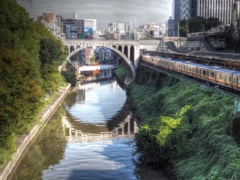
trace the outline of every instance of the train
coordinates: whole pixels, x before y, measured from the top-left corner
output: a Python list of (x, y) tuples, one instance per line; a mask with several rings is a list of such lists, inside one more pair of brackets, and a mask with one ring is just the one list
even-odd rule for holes
[(160, 67), (165, 69), (183, 74), (195, 79), (210, 83), (224, 89), (240, 92), (240, 71), (235, 70), (226, 68), (221, 66), (209, 66), (204, 64), (200, 64), (190, 61), (174, 60), (176, 59), (167, 58), (155, 55), (147, 54), (142, 54), (140, 59), (144, 62)]

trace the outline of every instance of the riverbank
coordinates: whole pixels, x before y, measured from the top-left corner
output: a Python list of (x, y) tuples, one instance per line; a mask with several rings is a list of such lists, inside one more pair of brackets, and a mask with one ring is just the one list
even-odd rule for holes
[(65, 87), (59, 93), (50, 104), (43, 109), (39, 114), (39, 119), (38, 124), (36, 124), (28, 134), (20, 136), (16, 141), (16, 143), (17, 149), (12, 158), (12, 159), (5, 167), (1, 172), (0, 170), (0, 180), (6, 180), (8, 176), (11, 172), (19, 160), (31, 141), (35, 140), (34, 139), (39, 133), (43, 128), (44, 124), (45, 125), (56, 110), (59, 105), (64, 99), (68, 93), (71, 87), (71, 85), (70, 84)]
[(136, 113), (140, 120), (141, 127), (136, 136), (137, 153), (141, 154), (140, 159), (146, 163), (164, 166), (168, 164), (174, 165), (169, 170), (169, 174), (181, 179), (234, 179), (238, 180), (240, 177), (240, 150), (234, 136), (230, 135), (234, 129), (232, 123), (231, 119), (234, 107), (234, 101), (239, 99), (239, 97), (225, 93), (217, 89), (205, 86), (190, 80), (176, 76), (172, 76), (154, 71), (145, 67), (139, 66), (135, 82), (128, 87), (129, 94)]

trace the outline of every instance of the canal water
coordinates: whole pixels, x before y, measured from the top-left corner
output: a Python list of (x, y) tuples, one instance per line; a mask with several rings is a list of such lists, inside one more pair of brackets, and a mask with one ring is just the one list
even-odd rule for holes
[(70, 93), (33, 144), (29, 148), (16, 170), (9, 176), (9, 179), (18, 180), (36, 180), (40, 179), (49, 180), (115, 180), (148, 179), (148, 180), (161, 179), (168, 179), (166, 175), (160, 170), (153, 169), (149, 167), (142, 166), (133, 160), (132, 155), (134, 144), (134, 134), (139, 130), (136, 121), (132, 118), (132, 114), (129, 101), (124, 90), (119, 86), (115, 80), (108, 80), (108, 81), (78, 85), (72, 89)]

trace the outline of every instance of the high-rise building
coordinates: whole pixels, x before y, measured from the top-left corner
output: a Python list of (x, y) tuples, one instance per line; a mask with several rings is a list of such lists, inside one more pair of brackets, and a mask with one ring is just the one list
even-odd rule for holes
[(190, 19), (195, 18), (198, 16), (206, 18), (214, 17), (215, 18), (219, 18), (220, 22), (222, 22), (224, 26), (225, 25), (229, 25), (234, 22), (233, 21), (233, 17), (234, 5), (235, 7), (236, 5), (238, 14), (238, 15), (240, 19), (240, 0), (173, 0), (173, 18), (175, 22), (175, 27), (177, 27), (177, 25), (176, 25), (180, 20), (185, 19)]
[(174, 18), (173, 20), (172, 17), (168, 17), (170, 18), (166, 21), (165, 26), (165, 33), (166, 37), (174, 37), (176, 33), (175, 30)]
[(182, 14), (182, 6), (183, 0), (173, 0), (173, 18), (175, 21), (175, 23), (177, 23), (181, 20)]
[(96, 34), (97, 34), (97, 20), (95, 19), (84, 19), (84, 27), (85, 39), (94, 39)]
[(240, 0), (235, 0), (235, 6), (234, 11), (236, 11), (237, 17), (239, 20), (240, 18)]
[(82, 19), (64, 19), (63, 22), (63, 29), (66, 36), (66, 39), (84, 39), (84, 20)]
[(181, 15), (181, 19), (191, 19), (196, 18), (197, 14), (197, 1), (199, 0), (182, 0)]
[(37, 19), (37, 0), (17, 0), (17, 3), (25, 9), (29, 14), (30, 18), (32, 18), (35, 22)]
[(238, 0), (198, 0), (197, 5), (197, 16), (202, 16), (200, 17), (208, 18), (212, 17), (219, 18), (220, 21), (223, 22), (224, 25), (230, 25), (232, 21), (232, 17), (233, 7), (235, 1), (237, 2)]
[(190, 12), (189, 11), (190, 15), (191, 20), (192, 19), (197, 17), (197, 4), (198, 0), (190, 0), (189, 6), (190, 5), (189, 10)]
[(191, 18), (190, 15), (190, 0), (182, 0), (181, 16), (181, 19), (190, 19)]

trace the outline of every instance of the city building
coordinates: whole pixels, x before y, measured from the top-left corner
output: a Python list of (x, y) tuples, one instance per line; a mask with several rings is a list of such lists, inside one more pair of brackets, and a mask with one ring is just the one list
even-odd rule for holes
[(64, 19), (62, 20), (63, 24), (63, 31), (65, 34), (65, 38), (68, 39), (84, 39), (85, 37), (85, 33), (84, 20), (82, 19)]
[(231, 24), (232, 20), (233, 4), (234, 6), (235, 1), (238, 2), (238, 0), (222, 0), (218, 1), (214, 0), (198, 0), (197, 5), (197, 16), (200, 16), (206, 18), (214, 17), (219, 19), (224, 25), (228, 25), (229, 26)]
[(236, 0), (233, 8), (232, 21), (232, 34), (235, 39), (239, 39), (240, 37), (240, 0)]
[(39, 20), (51, 31), (53, 35), (59, 38), (63, 38), (65, 36), (61, 33), (63, 32), (63, 28), (62, 17), (60, 16), (56, 16), (54, 12), (46, 12), (48, 13), (43, 13), (43, 15), (38, 17), (38, 21)]
[(235, 0), (235, 3), (237, 16), (240, 20), (240, 0)]
[(32, 18), (35, 22), (37, 19), (37, 0), (17, 0), (17, 3), (25, 9), (29, 14), (30, 18)]
[(165, 29), (165, 33), (164, 33), (166, 37), (174, 37), (176, 33), (175, 30), (175, 23), (174, 19), (172, 19), (171, 15), (167, 21), (166, 20)]
[(185, 19), (192, 19), (198, 17), (198, 16), (206, 18), (214, 17), (215, 18), (219, 18), (220, 22), (222, 22), (222, 24), (226, 26), (230, 26), (231, 23), (233, 23), (233, 19), (234, 3), (236, 3), (238, 13), (240, 10), (240, 0), (173, 0), (172, 6), (173, 12), (173, 21), (169, 19), (166, 24), (167, 25), (166, 36), (169, 29), (172, 29), (167, 26), (172, 26), (171, 25), (174, 20), (175, 32), (175, 36), (177, 36), (178, 31), (177, 29), (179, 21)]
[(197, 4), (198, 0), (182, 0), (178, 2), (182, 3), (181, 4), (181, 7), (179, 11), (180, 15), (180, 19), (182, 20), (183, 19), (192, 19), (197, 17)]
[(190, 15), (190, 0), (182, 0), (181, 16), (181, 19), (190, 19), (191, 18)]
[(93, 51), (92, 47), (88, 47), (84, 49), (85, 55), (85, 63), (87, 64), (91, 64), (91, 59), (94, 55), (94, 51)]
[(133, 39), (133, 28), (132, 30), (132, 34), (130, 34), (130, 30), (131, 28), (129, 23), (123, 22), (117, 22), (119, 23), (113, 22), (108, 25), (108, 28), (106, 32), (104, 33), (106, 33), (106, 37), (109, 39)]
[(172, 6), (173, 10), (173, 19), (174, 19), (176, 24), (181, 20), (182, 14), (182, 0), (173, 0), (173, 8)]
[(156, 38), (160, 38), (160, 27), (156, 25), (154, 27), (154, 36), (152, 37)]
[(95, 19), (84, 19), (84, 29), (85, 39), (96, 39), (97, 31), (97, 20)]

